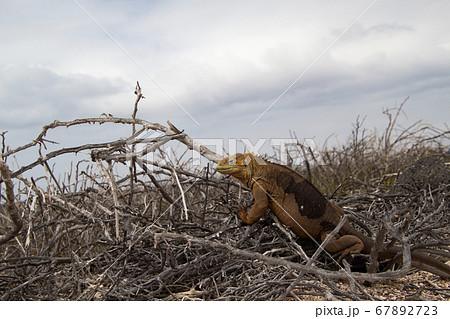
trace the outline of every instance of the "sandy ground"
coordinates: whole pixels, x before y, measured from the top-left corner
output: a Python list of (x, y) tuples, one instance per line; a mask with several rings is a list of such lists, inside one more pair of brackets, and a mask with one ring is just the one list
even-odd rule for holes
[[(442, 278), (432, 274), (422, 271), (418, 271), (399, 279), (380, 281), (367, 285), (362, 285), (365, 291), (376, 300), (387, 301), (450, 301), (450, 280)], [(311, 301), (318, 300), (336, 300), (333, 295), (338, 295), (335, 291), (331, 291), (331, 289), (322, 283), (315, 282), (311, 283), (317, 287), (306, 288), (301, 290), (297, 289), (293, 291), (295, 299), (300, 300), (307, 300)], [(340, 282), (336, 284), (336, 288), (346, 292), (351, 292), (350, 285), (346, 282)], [(314, 294), (318, 292), (317, 286), (322, 287), (326, 296), (318, 296)]]

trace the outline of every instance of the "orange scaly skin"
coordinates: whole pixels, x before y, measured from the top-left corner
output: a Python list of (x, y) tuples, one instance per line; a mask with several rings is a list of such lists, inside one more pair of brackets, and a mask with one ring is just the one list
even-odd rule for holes
[[(299, 237), (323, 241), (330, 232), (336, 227), (344, 213), (340, 207), (328, 201), (316, 188), (300, 175), (287, 167), (266, 161), (250, 153), (239, 154), (220, 160), (216, 168), (222, 174), (232, 175), (253, 191), (255, 202), (249, 211), (240, 204), (238, 210), (238, 215), (241, 220), (248, 224), (254, 223), (270, 208), (280, 221), (287, 226)], [(373, 246), (373, 240), (355, 230), (347, 220), (336, 236), (324, 247), (327, 251), (341, 258), (349, 254), (360, 253), (368, 254)], [(434, 273), (441, 276), (450, 277), (450, 267), (438, 260), (418, 251), (412, 251), (411, 256), (414, 266)], [(394, 247), (380, 253), (379, 257), (383, 259), (393, 258), (402, 248)]]

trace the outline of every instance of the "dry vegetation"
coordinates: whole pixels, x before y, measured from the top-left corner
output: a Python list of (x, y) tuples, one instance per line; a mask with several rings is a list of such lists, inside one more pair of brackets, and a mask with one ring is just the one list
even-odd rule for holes
[[(162, 147), (170, 141), (198, 149), (210, 162), (218, 162), (220, 156), (196, 145), (188, 136), (169, 123), (168, 127), (135, 118), (141, 93), (137, 87), (137, 98), (132, 118), (103, 117), (51, 123), (30, 143), (14, 150), (7, 148), (6, 137), (2, 134), (0, 233), (0, 300), (268, 300), (279, 299), (322, 300), (450, 300), (450, 288), (446, 280), (404, 267), (392, 271), (388, 262), (383, 262), (370, 273), (366, 273), (365, 264), (374, 265), (366, 256), (355, 256), (343, 264), (345, 272), (325, 254), (314, 254), (317, 248), (311, 241), (297, 239), (268, 212), (260, 222), (250, 226), (243, 225), (234, 214), (234, 205), (244, 202), (250, 206), (252, 194), (233, 179), (219, 176), (211, 164), (201, 169), (194, 169), (190, 158), (169, 160)], [(408, 128), (395, 131), (401, 107), (393, 113), (387, 110), (388, 126), (382, 134), (364, 132), (361, 122), (356, 123), (349, 141), (338, 147), (311, 150), (299, 144), (289, 152), (291, 156), (301, 156), (306, 164), (298, 168), (330, 198), (344, 207), (350, 219), (357, 222), (361, 230), (388, 243), (407, 241), (414, 248), (427, 249), (443, 259), (449, 260), (449, 179), (438, 185), (420, 187), (412, 192), (388, 193), (397, 175), (426, 154), (445, 160), (444, 146), (450, 136), (450, 132), (416, 123)], [(49, 130), (80, 125), (97, 125), (103, 123), (130, 126), (131, 137), (106, 143), (88, 144), (46, 152), (46, 135)], [(59, 179), (51, 167), (64, 154), (76, 154), (89, 151), (91, 159), (84, 158), (73, 164), (71, 170)], [(16, 154), (31, 149), (38, 151), (36, 161), (20, 166), (16, 165)], [(28, 178), (23, 175), (38, 166), (45, 168), (45, 174)], [(144, 132), (159, 132), (158, 137), (142, 138)], [(122, 177), (117, 175), (117, 167), (126, 168)]]

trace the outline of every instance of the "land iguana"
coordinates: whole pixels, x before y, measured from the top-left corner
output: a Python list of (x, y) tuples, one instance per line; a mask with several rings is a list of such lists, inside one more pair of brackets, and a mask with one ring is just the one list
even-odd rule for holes
[[(269, 207), (281, 222), (288, 226), (298, 237), (324, 241), (327, 235), (332, 232), (344, 214), (343, 210), (335, 204), (327, 200), (315, 187), (299, 174), (284, 166), (266, 161), (251, 153), (239, 154), (222, 159), (215, 168), (221, 173), (234, 176), (247, 187), (252, 190), (254, 197), (254, 203), (249, 211), (243, 205), (238, 205), (238, 217), (247, 224), (252, 224), (262, 217)], [(368, 237), (360, 233), (347, 221), (336, 236), (323, 248), (340, 259), (349, 254), (361, 253), (369, 254), (375, 242)], [(422, 252), (412, 250), (411, 255), (412, 265), (417, 268), (425, 270), (444, 277), (450, 277), (450, 266)], [(402, 251), (401, 247), (391, 247), (379, 253), (379, 259), (391, 259)]]

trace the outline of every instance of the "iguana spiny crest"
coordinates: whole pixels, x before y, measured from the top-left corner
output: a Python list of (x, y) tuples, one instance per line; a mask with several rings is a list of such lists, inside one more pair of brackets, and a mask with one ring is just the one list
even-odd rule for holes
[[(255, 202), (249, 211), (242, 205), (238, 205), (238, 217), (247, 224), (255, 223), (265, 213), (268, 207), (277, 216), (279, 220), (293, 231), (297, 236), (323, 242), (327, 236), (337, 225), (344, 214), (341, 208), (328, 200), (310, 183), (296, 172), (284, 166), (265, 161), (251, 153), (238, 154), (222, 159), (215, 168), (221, 173), (230, 175), (236, 178), (252, 190)], [(369, 254), (374, 244), (373, 240), (360, 233), (347, 221), (336, 235), (326, 244), (325, 249), (340, 259), (348, 254), (363, 253)], [(420, 251), (411, 251), (412, 266), (423, 269), (444, 277), (450, 277), (450, 266)], [(402, 247), (391, 247), (379, 253), (379, 258), (384, 259), (392, 258), (402, 251)]]

